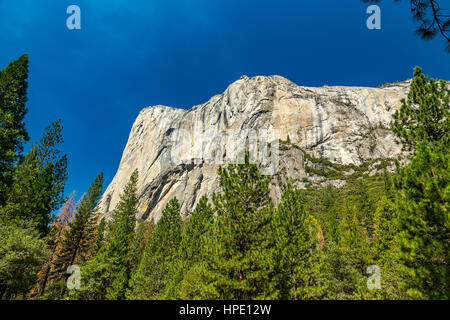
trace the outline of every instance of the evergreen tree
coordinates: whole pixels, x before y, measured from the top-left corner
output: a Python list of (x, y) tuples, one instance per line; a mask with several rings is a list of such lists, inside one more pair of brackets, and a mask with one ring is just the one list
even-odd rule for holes
[(58, 146), (65, 142), (64, 141), (62, 133), (63, 127), (60, 119), (57, 121), (52, 123), (45, 128), (44, 134), (36, 148), (37, 165), (40, 171), (47, 167), (51, 162), (52, 166), (52, 188), (53, 186), (51, 197), (51, 210), (57, 210), (65, 202), (64, 191), (65, 184), (68, 176), (67, 169), (67, 156), (60, 153), (62, 153)]
[(346, 206), (345, 218), (342, 222), (341, 231), (342, 236), (341, 237), (340, 244), (349, 248), (353, 259), (355, 269), (359, 271), (361, 274), (365, 274), (367, 267), (373, 264), (373, 257), (371, 243), (371, 239), (367, 232), (366, 226), (358, 216), (357, 209), (359, 204), (358, 202), (354, 202)]
[[(97, 255), (93, 258), (88, 260), (80, 267), (81, 275), (81, 283), (80, 290), (76, 289), (70, 291), (69, 296), (71, 300), (107, 300), (107, 290), (112, 288), (111, 280), (118, 276), (115, 272), (116, 270), (111, 269), (111, 261), (107, 259), (106, 255), (102, 254), (101, 255)], [(65, 286), (65, 282), (61, 284)]]
[(399, 138), (403, 145), (404, 149), (411, 150), (422, 142), (441, 142), (448, 146), (449, 144), (450, 121), (449, 117), (450, 95), (450, 87), (447, 81), (442, 80), (428, 79), (428, 76), (424, 75), (421, 68), (416, 67), (414, 71), (414, 77), (411, 84), (407, 100), (403, 99), (401, 108), (393, 114), (392, 130)]
[(33, 222), (27, 221), (7, 221), (0, 219), (0, 299), (14, 299), (19, 298), (24, 299), (36, 280), (37, 274), (47, 257), (47, 251), (45, 247), (45, 242), (40, 237)]
[(420, 68), (416, 68), (407, 101), (403, 102), (402, 108), (394, 116), (393, 130), (400, 139), (404, 147), (415, 152), (408, 165), (397, 170), (395, 206), (395, 211), (399, 232), (397, 237), (400, 248), (399, 258), (402, 264), (404, 273), (406, 279), (402, 283), (410, 297), (421, 299), (448, 299), (450, 295), (450, 281), (448, 261), (450, 227), (449, 216), (450, 182), (449, 169), (450, 157), (449, 153), (450, 147), (449, 133), (450, 125), (449, 119), (450, 101), (449, 87), (447, 82), (430, 79), (422, 73)]
[(105, 217), (100, 218), (100, 222), (97, 229), (96, 242), (96, 252), (98, 252), (104, 245), (104, 241), (106, 229), (106, 221)]
[(177, 198), (170, 200), (163, 212), (161, 218), (157, 224), (146, 248), (143, 256), (138, 268), (131, 278), (131, 286), (127, 293), (127, 298), (132, 299), (162, 299), (167, 285), (171, 279), (170, 268), (174, 260), (176, 251), (180, 243), (182, 235), (182, 220), (180, 214), (180, 208)]
[(56, 147), (63, 142), (62, 133), (62, 127), (60, 121), (57, 121), (48, 126), (39, 144), (35, 145), (24, 158), (19, 161), (14, 168), (12, 179), (12, 183), (7, 196), (5, 205), (0, 207), (0, 214), (6, 214), (9, 218), (31, 220), (36, 221), (40, 232), (44, 235), (48, 232), (52, 216), (52, 211), (57, 209), (64, 201), (64, 188), (67, 177), (67, 159), (65, 155), (60, 156), (60, 150)]
[[(70, 224), (68, 230), (64, 234), (64, 239), (62, 245), (61, 251), (55, 259), (55, 269), (54, 276), (58, 279), (64, 280), (67, 278), (66, 271), (69, 266), (76, 264), (81, 264), (87, 260), (90, 256), (94, 246), (92, 237), (96, 228), (96, 220), (95, 209), (102, 193), (103, 175), (102, 173), (98, 175), (89, 188), (87, 193), (81, 198), (74, 220)], [(66, 290), (65, 285), (63, 283), (61, 293), (64, 297)]]
[(154, 231), (155, 227), (153, 220), (149, 221), (144, 220), (140, 219), (137, 222), (137, 227), (134, 236), (133, 240), (130, 246), (130, 251), (129, 255), (130, 259), (130, 266), (133, 273), (136, 270), (141, 260), (149, 240)]
[(356, 205), (356, 212), (357, 218), (361, 223), (364, 229), (365, 234), (370, 238), (373, 234), (373, 216), (375, 212), (376, 208), (376, 202), (372, 201), (372, 198), (369, 192), (369, 188), (366, 181), (363, 179), (354, 181), (355, 198), (354, 202)]
[(376, 259), (390, 248), (397, 232), (394, 219), (394, 203), (390, 199), (384, 196), (378, 201), (374, 217), (374, 254)]
[(270, 280), (273, 276), (273, 269), (271, 243), (269, 235), (273, 210), (273, 206), (269, 194), (269, 177), (262, 176), (257, 165), (249, 163), (249, 155), (246, 151), (244, 164), (231, 165), (227, 168), (219, 167), (220, 185), (223, 193), (213, 195), (213, 202), (218, 214), (211, 236), (207, 240), (205, 247), (206, 256), (202, 276), (206, 281), (202, 294), (202, 298), (235, 299), (248, 299), (269, 298), (273, 296), (273, 284)]
[(275, 260), (277, 268), (277, 287), (279, 294), (278, 298), (295, 300), (302, 299), (316, 299), (321, 297), (324, 288), (320, 281), (321, 271), (321, 253), (319, 249), (318, 238), (318, 226), (317, 222), (309, 213), (304, 210), (303, 198), (300, 192), (294, 189), (293, 185), (289, 184), (282, 195), (282, 200), (278, 208), (273, 222), (274, 226), (272, 233), (275, 239)]
[(37, 147), (33, 147), (27, 155), (19, 161), (15, 168), (13, 181), (8, 194), (6, 203), (0, 209), (0, 214), (12, 219), (30, 220), (35, 222), (39, 230), (43, 236), (48, 232), (52, 217), (51, 211), (52, 207), (53, 181), (53, 162), (48, 163), (44, 168), (40, 169), (38, 165), (37, 153)]
[(383, 173), (384, 190), (388, 199), (392, 200), (393, 196), (393, 191), (394, 193), (393, 186), (393, 181), (392, 174), (389, 173), (386, 168), (384, 168)]
[[(213, 297), (217, 299), (217, 293), (215, 289), (209, 282), (208, 276), (205, 272), (206, 268), (205, 262), (201, 261), (194, 265), (188, 270), (183, 273), (183, 277), (179, 289), (179, 295), (175, 297), (175, 298), (185, 300), (189, 300), (210, 299)], [(169, 296), (170, 299), (174, 298)]]
[(204, 244), (204, 235), (211, 230), (212, 225), (214, 221), (214, 212), (212, 208), (208, 203), (208, 198), (204, 195), (199, 201), (195, 209), (192, 213), (186, 225), (184, 233), (179, 247), (178, 248), (175, 260), (172, 266), (174, 277), (167, 290), (166, 298), (173, 299), (180, 299), (180, 291), (185, 273), (196, 264), (200, 263)]
[(324, 247), (324, 269), (323, 273), (324, 281), (324, 286), (326, 289), (326, 298), (334, 300), (346, 300), (354, 298), (354, 294), (363, 278), (360, 272), (355, 267), (356, 264), (353, 253), (350, 247), (339, 244), (333, 241), (334, 242), (328, 242)]
[(383, 196), (378, 202), (374, 218), (374, 244), (373, 248), (375, 264), (381, 269), (381, 291), (374, 297), (380, 299), (406, 299), (407, 297), (398, 285), (403, 279), (402, 274), (398, 272), (400, 267), (399, 254), (400, 247), (395, 240), (398, 230), (395, 221), (394, 203), (387, 196)]
[(110, 266), (108, 272), (111, 276), (109, 280), (109, 286), (105, 287), (106, 293), (106, 298), (115, 300), (124, 298), (131, 272), (130, 250), (136, 224), (137, 204), (137, 199), (136, 190), (138, 179), (138, 172), (136, 169), (131, 176), (129, 182), (125, 187), (118, 204), (111, 216), (111, 220), (108, 226), (108, 231), (105, 236), (105, 244), (94, 259), (93, 264), (98, 260), (102, 263)]
[(422, 143), (417, 148), (416, 154), (406, 168), (400, 169), (397, 184), (398, 191), (395, 203), (395, 210), (398, 217), (398, 227), (400, 231), (398, 237), (401, 247), (400, 258), (405, 272), (408, 278), (403, 284), (406, 288), (409, 295), (414, 298), (425, 299), (448, 299), (450, 295), (449, 254), (450, 250), (449, 246), (450, 224), (449, 215), (450, 205), (450, 178), (449, 169), (450, 157), (448, 145), (444, 148), (440, 145), (437, 146), (429, 143)]
[(379, 181), (374, 185), (367, 182), (377, 178), (363, 178), (356, 183), (352, 182), (345, 186), (336, 190), (334, 195), (335, 201), (333, 207), (329, 208), (330, 218), (329, 223), (325, 224), (325, 236), (323, 272), (324, 282), (326, 289), (326, 299), (362, 299), (360, 292), (366, 285), (365, 280), (367, 267), (374, 264), (371, 239), (369, 230), (373, 230), (373, 213), (371, 212), (372, 204), (366, 202), (371, 202), (383, 189), (380, 179), (374, 181)]
[[(64, 232), (68, 229), (70, 224), (73, 220), (76, 212), (75, 193), (74, 191), (67, 199), (55, 219), (50, 229), (50, 231), (46, 239), (46, 246), (50, 254), (48, 259), (38, 274), (38, 281), (30, 294), (31, 297), (44, 296), (48, 287), (52, 287), (54, 283), (54, 279), (51, 278), (51, 275), (54, 270), (54, 265), (55, 259), (60, 252), (63, 240)], [(53, 291), (50, 295), (55, 294)]]
[(11, 182), (11, 174), (15, 163), (23, 150), (23, 145), (29, 138), (23, 121), (27, 111), (25, 104), (27, 100), (26, 94), (28, 85), (27, 81), (28, 75), (28, 55), (24, 54), (16, 60), (10, 63), (4, 70), (0, 70), (0, 206), (4, 204), (6, 192)]
[(134, 232), (136, 225), (137, 203), (137, 192), (138, 172), (136, 169), (132, 174), (128, 183), (125, 187), (119, 201), (111, 216), (111, 220), (108, 226), (108, 231), (105, 238), (106, 244), (106, 251), (108, 251), (112, 254), (122, 256), (124, 261), (124, 263), (129, 252), (131, 242), (134, 236)]

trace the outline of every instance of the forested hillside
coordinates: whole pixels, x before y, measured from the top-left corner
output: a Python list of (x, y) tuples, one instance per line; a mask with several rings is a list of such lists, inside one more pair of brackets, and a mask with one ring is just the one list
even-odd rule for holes
[[(137, 187), (139, 172), (135, 169), (110, 216), (99, 210), (98, 204), (103, 192), (103, 174), (99, 174), (78, 201), (75, 193), (66, 196), (67, 158), (63, 153), (63, 127), (60, 120), (51, 123), (38, 141), (24, 154), (24, 145), (29, 139), (24, 121), (27, 97), (28, 57), (24, 55), (0, 72), (0, 299), (303, 299), (450, 299), (449, 252), (450, 235), (449, 202), (450, 125), (449, 121), (450, 97), (448, 82), (430, 79), (416, 67), (408, 96), (393, 117), (391, 128), (410, 158), (367, 162), (360, 165), (339, 165), (301, 151), (313, 166), (305, 169), (325, 178), (338, 177), (347, 182), (341, 187), (318, 185), (304, 178), (305, 189), (296, 188), (294, 179), (284, 185), (280, 204), (275, 204), (269, 195), (272, 187), (270, 178), (261, 174), (260, 168), (249, 161), (249, 152), (245, 153), (245, 163), (219, 167), (220, 190), (202, 198), (192, 212), (181, 212), (179, 201), (175, 198), (169, 201), (157, 223), (136, 219), (138, 210)], [(287, 140), (280, 143), (281, 148), (301, 148)], [(380, 174), (369, 174), (366, 169), (375, 163)], [(73, 277), (73, 266), (79, 267), (80, 281)]]

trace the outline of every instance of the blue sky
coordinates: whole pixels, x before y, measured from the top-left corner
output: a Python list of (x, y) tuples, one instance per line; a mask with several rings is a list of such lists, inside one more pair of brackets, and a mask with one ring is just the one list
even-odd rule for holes
[[(45, 126), (59, 118), (63, 119), (65, 142), (63, 150), (69, 156), (69, 178), (66, 188), (67, 194), (75, 189), (80, 196), (99, 172), (105, 172), (105, 188), (115, 173), (132, 124), (141, 109), (150, 105), (161, 104), (184, 108), (205, 102), (213, 95), (222, 92), (228, 85), (244, 74), (248, 76), (278, 74), (304, 86), (339, 85), (374, 86), (411, 77), (414, 66), (419, 65), (432, 77), (450, 79), (450, 55), (444, 51), (445, 43), (440, 37), (426, 42), (413, 35), (415, 25), (410, 16), (408, 0), (396, 5), (392, 0), (384, 0), (381, 4), (381, 30), (367, 30), (366, 23), (368, 5), (358, 0), (347, 1), (325, 0), (125, 0), (0, 0), (0, 70), (23, 53), (29, 53), (30, 59), (27, 128), (33, 141), (39, 140)], [(71, 3), (81, 7), (82, 30), (67, 30), (66, 25), (66, 9)]]

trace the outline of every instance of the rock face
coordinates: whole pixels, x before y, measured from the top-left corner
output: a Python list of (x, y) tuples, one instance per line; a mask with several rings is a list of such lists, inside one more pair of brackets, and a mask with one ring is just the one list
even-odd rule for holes
[[(100, 210), (105, 213), (113, 210), (125, 185), (134, 169), (139, 169), (139, 213), (145, 219), (159, 219), (166, 203), (173, 197), (177, 197), (182, 207), (182, 212), (187, 213), (193, 209), (202, 195), (209, 195), (218, 190), (217, 168), (221, 164), (219, 148), (223, 155), (233, 158), (246, 144), (246, 130), (278, 132), (281, 141), (287, 141), (299, 147), (274, 151), (279, 146), (275, 143), (276, 135), (265, 138), (271, 145), (272, 155), (278, 156), (278, 169), (272, 172), (275, 183), (291, 178), (299, 181), (310, 175), (305, 170), (304, 150), (314, 157), (327, 159), (334, 163), (358, 165), (367, 160), (397, 156), (402, 149), (394, 141), (393, 135), (388, 129), (392, 115), (401, 105), (400, 100), (406, 97), (410, 82), (406, 81), (382, 88), (348, 87), (301, 87), (280, 76), (258, 77), (250, 78), (243, 76), (227, 88), (224, 93), (214, 96), (206, 103), (195, 106), (188, 110), (158, 105), (143, 109), (134, 123), (117, 172), (113, 180), (106, 190), (100, 202)], [(277, 202), (280, 195), (279, 187), (275, 187), (272, 195)]]

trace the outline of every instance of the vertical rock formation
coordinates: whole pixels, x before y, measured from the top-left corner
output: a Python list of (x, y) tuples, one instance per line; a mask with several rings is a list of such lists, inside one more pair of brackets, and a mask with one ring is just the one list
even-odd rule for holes
[[(224, 155), (230, 156), (234, 141), (237, 154), (245, 144), (245, 136), (240, 136), (239, 132), (252, 129), (258, 132), (264, 129), (278, 131), (281, 141), (288, 141), (297, 148), (282, 148), (279, 152), (279, 168), (273, 176), (275, 184), (289, 178), (300, 180), (310, 175), (305, 170), (304, 151), (317, 158), (324, 158), (336, 164), (358, 164), (371, 159), (396, 157), (401, 149), (394, 141), (393, 135), (388, 129), (392, 115), (401, 105), (400, 100), (406, 97), (409, 86), (409, 80), (382, 88), (350, 87), (301, 87), (280, 76), (256, 77), (249, 78), (244, 76), (232, 84), (221, 94), (215, 96), (205, 103), (195, 106), (188, 110), (162, 106), (147, 107), (141, 111), (133, 126), (116, 175), (106, 190), (100, 204), (100, 209), (107, 214), (118, 202), (120, 193), (136, 167), (139, 171), (139, 210), (143, 218), (158, 220), (167, 201), (174, 197), (179, 199), (184, 213), (192, 210), (203, 194), (212, 194), (218, 187), (217, 169), (220, 163), (217, 145), (221, 148)], [(279, 198), (279, 188), (274, 187), (273, 198)], [(229, 137), (221, 140), (211, 139), (220, 135)]]

